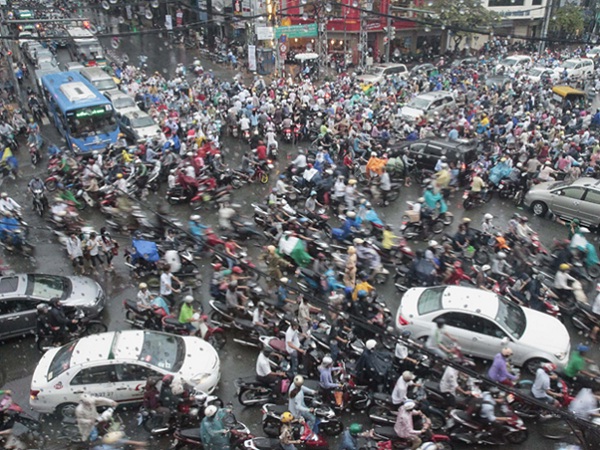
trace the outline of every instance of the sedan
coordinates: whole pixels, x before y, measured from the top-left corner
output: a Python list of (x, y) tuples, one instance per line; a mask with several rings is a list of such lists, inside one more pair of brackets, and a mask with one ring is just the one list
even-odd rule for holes
[(41, 274), (15, 274), (7, 276), (0, 277), (0, 338), (18, 337), (36, 330), (37, 313), (36, 306), (41, 303), (47, 303), (53, 298), (59, 298), (65, 306), (83, 310), (89, 318), (99, 316), (105, 305), (105, 293), (99, 284), (90, 278), (74, 276), (69, 277)]
[(403, 296), (396, 318), (397, 327), (402, 331), (409, 330), (416, 339), (425, 340), (434, 332), (438, 320), (445, 320), (445, 331), (457, 340), (464, 353), (476, 357), (490, 360), (507, 344), (513, 351), (512, 362), (518, 366), (522, 366), (533, 375), (541, 363), (551, 362), (562, 368), (566, 365), (570, 349), (570, 337), (564, 325), (554, 317), (534, 310), (516, 305), (492, 292), (471, 288), (455, 286), (440, 286), (428, 288), (414, 288), (407, 291)]
[(524, 204), (530, 207), (535, 215), (543, 216), (549, 211), (558, 216), (565, 219), (578, 218), (582, 224), (588, 227), (600, 227), (600, 181), (587, 177), (582, 177), (572, 182), (558, 181), (540, 183), (532, 186), (525, 196)]
[(129, 404), (142, 402), (147, 377), (163, 377), (170, 374), (189, 384), (197, 390), (210, 393), (216, 388), (220, 378), (220, 359), (215, 349), (207, 342), (197, 337), (172, 335), (167, 333), (139, 330), (124, 330), (87, 336), (61, 347), (48, 350), (41, 358), (32, 377), (30, 393), (30, 407), (40, 413), (51, 413), (56, 412), (65, 417), (72, 416), (82, 394), (107, 397), (121, 404)]
[(116, 116), (122, 131), (134, 142), (143, 142), (149, 138), (157, 136), (161, 131), (157, 124), (154, 121), (151, 116), (142, 111), (130, 111)]
[(530, 81), (535, 83), (544, 82), (554, 82), (559, 80), (559, 76), (553, 69), (544, 67), (534, 67), (522, 76)]

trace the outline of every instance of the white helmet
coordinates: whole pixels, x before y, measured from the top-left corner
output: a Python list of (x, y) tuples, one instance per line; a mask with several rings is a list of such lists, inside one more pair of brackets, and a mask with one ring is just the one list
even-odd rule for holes
[(191, 295), (186, 295), (183, 300), (184, 302), (185, 303), (190, 304), (194, 301), (194, 297)]
[(377, 342), (373, 339), (368, 339), (365, 345), (366, 349), (371, 350), (375, 348), (377, 344)]
[(201, 219), (200, 215), (192, 215), (190, 218), (191, 221), (199, 221)]
[(217, 406), (213, 405), (209, 405), (204, 409), (204, 413), (205, 417), (211, 417), (215, 415), (217, 411)]
[(325, 356), (322, 361), (322, 364), (326, 366), (331, 365), (333, 362), (332, 358), (329, 356)]
[(402, 406), (406, 411), (410, 411), (414, 409), (416, 407), (416, 403), (415, 402), (411, 400), (408, 400), (404, 402)]
[(506, 254), (505, 252), (498, 252), (497, 255), (498, 258), (501, 259), (505, 259), (507, 255)]
[(301, 375), (296, 375), (293, 380), (294, 385), (298, 386), (298, 387), (303, 385), (304, 383), (304, 377)]
[(486, 220), (490, 220), (493, 219), (493, 215), (491, 213), (487, 213), (484, 215), (484, 219)]

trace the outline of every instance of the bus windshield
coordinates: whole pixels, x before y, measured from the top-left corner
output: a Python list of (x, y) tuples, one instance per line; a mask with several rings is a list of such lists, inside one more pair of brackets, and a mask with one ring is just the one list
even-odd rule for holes
[(91, 107), (81, 108), (67, 113), (67, 119), (71, 136), (78, 138), (84, 138), (90, 136), (106, 134), (116, 131), (117, 126), (113, 111), (109, 104)]

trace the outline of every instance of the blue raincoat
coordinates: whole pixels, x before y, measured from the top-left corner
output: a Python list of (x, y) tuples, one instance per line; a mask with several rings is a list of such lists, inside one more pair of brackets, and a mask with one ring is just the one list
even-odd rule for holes
[(200, 427), (200, 436), (205, 450), (230, 450), (230, 432), (223, 433), (223, 431), (228, 431), (223, 422), (224, 417), (229, 413), (224, 409), (219, 409), (213, 417), (205, 417), (202, 421)]
[(439, 204), (439, 213), (441, 214), (446, 213), (448, 209), (447, 205), (442, 196), (441, 193), (435, 193), (429, 189), (425, 191), (424, 196), (426, 206), (434, 211), (438, 209)]

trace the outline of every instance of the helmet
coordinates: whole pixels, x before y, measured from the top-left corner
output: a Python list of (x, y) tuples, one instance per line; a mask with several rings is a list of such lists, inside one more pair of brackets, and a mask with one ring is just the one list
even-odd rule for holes
[(350, 424), (349, 431), (351, 435), (356, 435), (362, 432), (363, 427), (361, 424), (357, 423)]
[(365, 345), (366, 349), (371, 350), (375, 348), (377, 344), (377, 342), (373, 339), (368, 339)]
[(513, 352), (509, 347), (504, 347), (501, 351), (502, 355), (506, 357), (508, 357), (512, 356)]
[(238, 267), (240, 266), (235, 266), (232, 268), (232, 272), (238, 274), (244, 273), (243, 272), (242, 268)]
[(408, 400), (404, 402), (402, 406), (406, 411), (410, 411), (414, 409), (416, 405), (416, 403), (415, 402), (411, 400)]
[(215, 415), (218, 409), (217, 406), (213, 405), (209, 405), (204, 409), (204, 413), (205, 417), (211, 417)]
[(419, 203), (424, 203), (425, 201), (424, 197), (419, 197), (417, 201)]
[(401, 334), (401, 338), (405, 339), (409, 339), (412, 333), (408, 330), (403, 330)]
[(202, 218), (198, 215), (192, 215), (190, 218), (191, 221), (198, 221)]
[(412, 381), (415, 377), (415, 375), (411, 372), (407, 370), (402, 373), (402, 377), (404, 381)]
[(302, 386), (304, 383), (304, 377), (301, 375), (296, 375), (293, 380), (294, 385), (300, 387), (298, 386)]
[(0, 195), (1, 198), (5, 198), (9, 196), (8, 195), (6, 192), (2, 192)]
[(48, 310), (48, 305), (45, 303), (41, 303), (36, 306), (37, 311), (40, 312)]
[(281, 416), (280, 420), (281, 420), (282, 423), (288, 423), (292, 422), (294, 418), (291, 412), (287, 411), (285, 411)]
[(429, 248), (430, 247), (434, 247), (438, 246), (438, 242), (434, 240), (430, 240), (428, 243)]
[(566, 263), (562, 263), (561, 265), (560, 263), (559, 270), (564, 271), (568, 270), (570, 269), (570, 265)]
[(439, 449), (438, 444), (437, 444), (434, 442), (425, 442), (421, 447), (420, 445), (419, 450), (437, 450)]
[(547, 372), (552, 372), (556, 370), (556, 365), (552, 363), (545, 363), (540, 366)]
[(162, 379), (162, 383), (165, 384), (170, 385), (172, 382), (174, 378), (174, 376), (170, 374), (166, 374)]
[(117, 179), (121, 179), (123, 178), (123, 174), (122, 173), (118, 173), (116, 176)]
[(490, 270), (491, 268), (491, 266), (487, 264), (486, 264), (481, 267), (481, 270), (485, 272)]
[(313, 190), (310, 192), (310, 196), (318, 195), (317, 194), (317, 192)]
[(325, 356), (322, 361), (322, 364), (327, 366), (328, 365), (332, 364), (333, 362), (332, 358), (329, 356)]
[(462, 262), (459, 260), (458, 260), (454, 262), (453, 266), (456, 268), (461, 268), (462, 266)]
[(484, 219), (486, 220), (490, 220), (493, 219), (493, 215), (489, 213), (487, 213), (484, 215)]
[(358, 298), (363, 298), (367, 296), (367, 291), (362, 289), (360, 290), (359, 290), (357, 294), (358, 296)]
[(505, 252), (498, 252), (497, 255), (498, 258), (501, 259), (505, 259), (507, 255), (506, 254)]
[(588, 346), (583, 344), (579, 344), (576, 349), (578, 352), (583, 353), (589, 351), (589, 347)]
[(194, 297), (191, 295), (186, 295), (183, 300), (185, 304), (186, 303), (189, 304), (193, 302), (194, 301)]
[(149, 286), (145, 283), (144, 282), (140, 283), (138, 287), (140, 288), (138, 289), (145, 289)]

